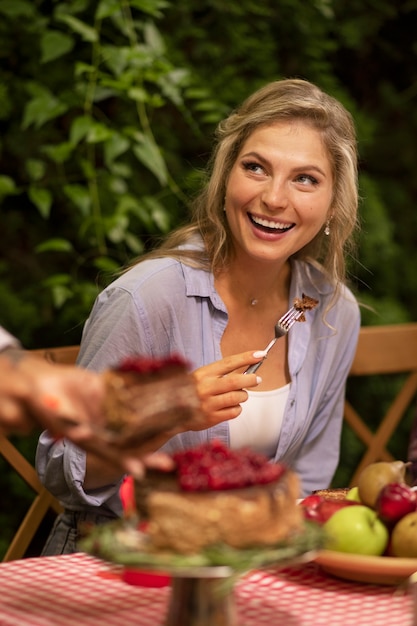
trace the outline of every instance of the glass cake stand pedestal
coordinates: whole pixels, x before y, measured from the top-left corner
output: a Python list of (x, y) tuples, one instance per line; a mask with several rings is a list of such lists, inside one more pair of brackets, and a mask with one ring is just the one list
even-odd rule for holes
[(232, 580), (233, 570), (227, 566), (196, 567), (181, 571), (172, 572), (171, 595), (164, 626), (238, 626), (237, 621), (234, 593), (234, 585)]

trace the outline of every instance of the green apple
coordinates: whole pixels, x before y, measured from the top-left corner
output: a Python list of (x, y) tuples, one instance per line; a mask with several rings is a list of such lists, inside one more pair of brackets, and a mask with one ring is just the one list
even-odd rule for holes
[(389, 537), (388, 529), (378, 517), (376, 512), (372, 509), (359, 503), (358, 505), (346, 507), (336, 511), (328, 521), (323, 526), (327, 536), (326, 549), (347, 553), (365, 555), (373, 555), (378, 556), (383, 554), (388, 543)]
[(361, 502), (359, 494), (359, 490), (357, 486), (355, 486), (349, 490), (346, 496), (346, 499), (349, 500), (359, 502)]

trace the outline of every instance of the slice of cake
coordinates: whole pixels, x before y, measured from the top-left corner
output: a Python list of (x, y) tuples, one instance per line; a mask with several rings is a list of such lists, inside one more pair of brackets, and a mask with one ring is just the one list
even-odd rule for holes
[(319, 301), (311, 297), (306, 295), (303, 293), (301, 298), (295, 298), (293, 304), (294, 308), (303, 314), (296, 320), (300, 322), (305, 322), (306, 320), (304, 313), (309, 310), (313, 309), (318, 305)]
[(135, 483), (135, 495), (138, 509), (142, 519), (148, 519), (147, 532), (154, 548), (185, 554), (197, 553), (209, 545), (225, 544), (235, 548), (264, 547), (288, 539), (302, 527), (303, 519), (301, 508), (296, 505), (300, 492), (298, 476), (283, 465), (271, 463), (264, 457), (247, 449), (231, 450), (217, 440), (199, 447), (178, 453), (173, 457), (177, 467), (175, 473), (148, 472), (144, 480)]
[(187, 363), (182, 359), (174, 355), (163, 359), (132, 357), (126, 359), (116, 368), (103, 372), (106, 389), (105, 401), (103, 409), (107, 432), (112, 442), (121, 448), (150, 444), (162, 434), (167, 437), (182, 431), (202, 424), (202, 416), (194, 378), (187, 370)]

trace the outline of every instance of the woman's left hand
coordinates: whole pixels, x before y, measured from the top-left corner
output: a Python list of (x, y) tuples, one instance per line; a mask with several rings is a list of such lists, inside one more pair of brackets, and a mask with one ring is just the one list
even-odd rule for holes
[(260, 377), (255, 374), (245, 374), (238, 370), (246, 369), (249, 365), (259, 362), (265, 353), (249, 351), (227, 357), (205, 366), (199, 368), (193, 372), (196, 382), (202, 410), (206, 418), (206, 423), (201, 426), (201, 430), (215, 425), (223, 421), (236, 418), (242, 412), (241, 403), (246, 401), (248, 397), (246, 388), (256, 387), (261, 381)]

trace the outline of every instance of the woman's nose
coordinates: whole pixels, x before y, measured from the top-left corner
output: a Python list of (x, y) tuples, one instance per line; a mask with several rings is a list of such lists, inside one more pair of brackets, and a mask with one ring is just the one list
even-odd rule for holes
[(289, 191), (284, 181), (276, 179), (270, 179), (265, 186), (261, 195), (261, 199), (264, 205), (271, 210), (285, 209), (289, 204)]

